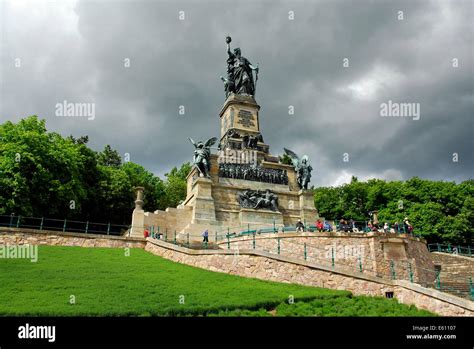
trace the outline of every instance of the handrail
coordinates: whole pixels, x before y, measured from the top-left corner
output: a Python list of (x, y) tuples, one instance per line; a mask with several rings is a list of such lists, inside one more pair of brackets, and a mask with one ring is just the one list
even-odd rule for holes
[(130, 225), (125, 225), (108, 223), (104, 223), (85, 221), (70, 220), (66, 218), (62, 219), (42, 217), (36, 217), (9, 215), (0, 215), (0, 227), (21, 228), (26, 228), (42, 230), (60, 231), (64, 232), (89, 233), (109, 235), (121, 235), (129, 229)]
[(469, 245), (467, 246), (462, 246), (453, 244), (449, 244), (431, 243), (433, 244), (428, 244), (428, 250), (431, 252), (443, 252), (457, 255), (461, 255), (470, 257), (474, 257), (474, 248)]

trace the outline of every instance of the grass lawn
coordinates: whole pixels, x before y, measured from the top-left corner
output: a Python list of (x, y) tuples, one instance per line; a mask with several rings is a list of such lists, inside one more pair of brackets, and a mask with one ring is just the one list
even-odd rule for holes
[[(280, 315), (285, 316), (428, 316), (432, 313), (399, 304), (394, 300), (369, 297), (354, 297), (348, 292), (257, 280), (208, 271), (172, 262), (139, 249), (130, 249), (130, 256), (126, 256), (123, 249), (39, 246), (39, 261), (35, 263), (22, 259), (0, 259), (0, 315), (83, 316), (108, 316), (191, 315), (246, 316)], [(290, 294), (295, 300), (294, 304), (287, 304)], [(75, 296), (75, 304), (70, 303), (71, 296)]]

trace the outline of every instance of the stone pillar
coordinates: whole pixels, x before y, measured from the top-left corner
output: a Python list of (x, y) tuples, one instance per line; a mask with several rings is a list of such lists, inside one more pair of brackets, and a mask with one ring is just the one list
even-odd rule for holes
[(299, 199), (300, 215), (302, 222), (306, 221), (307, 225), (311, 224), (315, 224), (316, 220), (320, 217), (315, 207), (314, 203), (314, 199), (313, 192), (311, 191), (301, 189), (298, 193)]
[(136, 195), (135, 205), (135, 209), (142, 210), (143, 210), (143, 203), (144, 191), (144, 187), (135, 187)]
[(373, 216), (373, 224), (378, 224), (378, 211), (376, 210), (372, 212)]
[(192, 204), (193, 208), (192, 219), (192, 223), (202, 223), (202, 221), (216, 221), (215, 211), (214, 200), (212, 196), (212, 181), (211, 179), (199, 177), (195, 181), (193, 185), (192, 191), (194, 196)]
[(144, 187), (136, 187), (135, 189), (136, 193), (135, 208), (132, 215), (132, 226), (130, 230), (130, 236), (135, 237), (143, 237), (145, 228), (145, 217), (143, 207)]

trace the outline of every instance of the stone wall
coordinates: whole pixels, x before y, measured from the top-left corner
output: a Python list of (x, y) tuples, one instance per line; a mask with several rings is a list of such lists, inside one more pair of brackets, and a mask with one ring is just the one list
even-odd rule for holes
[(24, 244), (37, 245), (64, 246), (97, 247), (122, 248), (144, 248), (146, 243), (145, 238), (139, 238), (112, 236), (94, 234), (72, 233), (68, 233), (30, 229), (18, 228), (10, 228), (0, 227), (0, 245), (20, 245)]
[(177, 208), (167, 208), (165, 211), (161, 210), (157, 210), (153, 213), (135, 209), (132, 215), (132, 237), (144, 237), (144, 229), (153, 227), (153, 230), (157, 231), (159, 227), (159, 232), (165, 234), (166, 231), (169, 236), (173, 235), (175, 230), (178, 232), (184, 229), (188, 225), (191, 220), (192, 214), (192, 207), (186, 206), (181, 206)]
[[(367, 274), (379, 277), (410, 280), (410, 264), (412, 273), (413, 281), (425, 285), (432, 285), (435, 277), (434, 268), (429, 252), (424, 241), (419, 239), (408, 236), (401, 237), (396, 235), (390, 235), (379, 233), (362, 234), (358, 233), (280, 233), (272, 234), (255, 235), (255, 249), (276, 254), (278, 253), (278, 243), (280, 247), (280, 254), (303, 260), (306, 243), (306, 260), (332, 267), (334, 255), (334, 265), (349, 271), (362, 271)], [(231, 249), (253, 249), (254, 240), (252, 235), (244, 237), (229, 239)], [(218, 243), (221, 248), (227, 248), (227, 240)]]
[(443, 290), (462, 297), (471, 298), (471, 284), (474, 280), (474, 258), (466, 256), (439, 252), (432, 252), (430, 255), (434, 264), (440, 269), (439, 278), (439, 287)]
[(474, 279), (474, 258), (471, 257), (445, 253), (439, 252), (432, 252), (430, 256), (434, 264), (440, 266), (441, 271), (440, 276), (441, 280), (448, 281), (454, 281), (458, 280), (462, 278), (466, 280), (470, 277)]
[(356, 295), (385, 296), (386, 292), (393, 292), (394, 296), (400, 302), (408, 305), (412, 304), (420, 308), (445, 316), (474, 316), (474, 303), (460, 298), (404, 281), (388, 281), (361, 273), (345, 271), (295, 259), (290, 257), (280, 256), (252, 249), (228, 250), (192, 250), (161, 241), (148, 239), (145, 250), (157, 255), (173, 261), (213, 271), (272, 281), (282, 282), (349, 291)]

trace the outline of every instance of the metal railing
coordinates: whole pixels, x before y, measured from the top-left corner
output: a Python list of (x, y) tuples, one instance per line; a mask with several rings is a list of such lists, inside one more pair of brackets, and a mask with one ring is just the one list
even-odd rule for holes
[(470, 246), (463, 246), (447, 244), (431, 243), (433, 244), (428, 244), (428, 248), (430, 252), (441, 252), (472, 257), (474, 258), (474, 248)]
[(303, 243), (294, 241), (291, 237), (278, 237), (274, 239), (268, 239), (264, 242), (256, 238), (256, 234), (252, 233), (247, 240), (227, 240), (222, 248), (229, 249), (251, 249), (277, 255), (298, 259), (305, 262), (312, 262), (325, 267), (342, 271), (362, 273), (366, 275), (387, 280), (404, 280), (465, 298), (474, 300), (474, 288), (471, 276), (467, 277), (461, 276), (450, 276), (449, 280), (444, 280), (438, 270), (421, 267), (414, 258), (403, 260), (375, 260), (366, 254), (345, 250), (345, 246), (328, 245), (324, 247), (307, 242)]
[(43, 217), (32, 217), (9, 215), (0, 215), (0, 227), (21, 228), (56, 231), (92, 234), (117, 235), (123, 235), (131, 226), (106, 223), (101, 223), (85, 221), (80, 221), (64, 219), (55, 219)]

